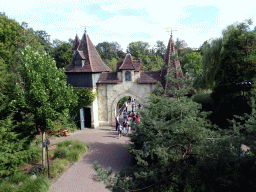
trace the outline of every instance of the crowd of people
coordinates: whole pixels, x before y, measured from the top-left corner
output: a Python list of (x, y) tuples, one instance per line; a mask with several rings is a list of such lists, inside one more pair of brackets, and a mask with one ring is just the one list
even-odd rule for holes
[(123, 116), (123, 125), (121, 125), (119, 114), (115, 117), (116, 123), (116, 131), (118, 131), (118, 138), (120, 138), (123, 133), (123, 137), (124, 136), (131, 133), (131, 126), (130, 122), (141, 123), (141, 118), (138, 112), (136, 115), (135, 112), (128, 112), (125, 110), (124, 109)]

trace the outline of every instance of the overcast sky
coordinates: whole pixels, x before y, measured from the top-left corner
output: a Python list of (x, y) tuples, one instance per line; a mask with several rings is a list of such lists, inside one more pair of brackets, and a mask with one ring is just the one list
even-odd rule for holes
[(44, 30), (51, 36), (51, 40), (58, 39), (66, 41), (70, 38), (74, 38), (77, 32), (80, 40), (84, 31), (83, 26), (90, 26), (87, 30), (89, 36), (95, 46), (99, 43), (106, 41), (110, 42), (117, 41), (125, 52), (129, 42), (142, 41), (147, 42), (153, 47), (157, 40), (163, 41), (166, 46), (170, 35), (165, 28), (172, 27), (178, 30), (173, 32), (173, 39), (178, 38), (184, 40), (188, 45), (188, 47), (197, 48), (201, 46), (207, 39), (220, 37), (223, 29), (227, 26), (237, 21), (241, 22), (247, 19), (253, 19), (255, 27), (256, 21), (255, 0), (221, 0), (209, 1), (205, 0), (201, 1), (197, 0), (190, 1), (184, 0), (179, 1), (165, 0), (105, 0), (9, 0), (0, 2), (0, 12), (5, 12), (8, 17), (15, 20), (20, 23), (25, 22), (35, 30)]

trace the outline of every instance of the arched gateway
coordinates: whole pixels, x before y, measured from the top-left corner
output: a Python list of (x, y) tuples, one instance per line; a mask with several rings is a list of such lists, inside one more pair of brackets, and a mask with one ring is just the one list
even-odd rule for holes
[[(73, 48), (74, 52), (74, 57), (70, 64), (65, 68), (67, 77), (67, 83), (72, 85), (76, 89), (87, 88), (98, 92), (97, 97), (91, 106), (87, 107), (90, 115), (86, 116), (91, 123), (89, 127), (96, 128), (103, 125), (115, 126), (116, 107), (121, 98), (127, 96), (131, 96), (137, 100), (142, 106), (146, 103), (149, 95), (153, 92), (158, 81), (163, 85), (164, 90), (169, 89), (164, 77), (170, 71), (164, 67), (164, 66), (171, 62), (171, 67), (180, 67), (180, 62), (175, 60), (171, 61), (170, 58), (172, 52), (175, 52), (174, 47), (174, 42), (171, 35), (166, 52), (164, 60), (164, 64), (162, 70), (156, 71), (141, 71), (141, 63), (140, 59), (134, 61), (130, 53), (128, 53), (123, 61), (117, 62), (116, 70), (115, 72), (111, 72), (110, 68), (102, 61), (97, 51), (91, 41), (88, 35), (85, 32), (80, 42), (77, 34)], [(85, 106), (81, 106), (82, 109)]]

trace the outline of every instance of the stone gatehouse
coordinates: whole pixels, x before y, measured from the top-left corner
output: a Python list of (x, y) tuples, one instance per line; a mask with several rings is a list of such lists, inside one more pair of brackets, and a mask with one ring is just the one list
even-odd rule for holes
[[(165, 91), (168, 89), (168, 85), (165, 80), (164, 76), (169, 73), (169, 69), (166, 69), (164, 66), (171, 62), (171, 67), (180, 67), (179, 61), (174, 60), (170, 61), (170, 56), (175, 51), (174, 46), (174, 42), (171, 35), (168, 44), (165, 56), (162, 70), (156, 71), (141, 71), (141, 63), (140, 59), (136, 60), (133, 60), (132, 55), (128, 53), (123, 61), (117, 62), (116, 70), (115, 72), (111, 72), (110, 68), (103, 62), (91, 41), (88, 34), (84, 33), (81, 42), (76, 34), (76, 36), (74, 45), (72, 49), (74, 52), (74, 56), (70, 64), (65, 68), (67, 77), (67, 83), (72, 85), (75, 89), (88, 88), (99, 93), (91, 106), (87, 106), (87, 108), (90, 112), (91, 115), (87, 116), (89, 120), (85, 116), (85, 121), (89, 121), (90, 123), (87, 127), (96, 128), (103, 125), (111, 126), (115, 126), (115, 118), (117, 109), (117, 105), (121, 98), (128, 96), (132, 96), (142, 105), (147, 103), (148, 96), (152, 93), (155, 88), (157, 82), (160, 81)], [(82, 108), (86, 106), (81, 106)]]

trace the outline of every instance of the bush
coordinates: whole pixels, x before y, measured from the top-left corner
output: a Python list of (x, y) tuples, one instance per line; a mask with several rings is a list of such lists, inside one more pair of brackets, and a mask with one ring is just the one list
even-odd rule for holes
[[(67, 159), (60, 159), (58, 158), (53, 161), (53, 162), (50, 166), (50, 170), (52, 178), (54, 178), (58, 176), (59, 174), (63, 172), (69, 167), (70, 163)], [(47, 171), (48, 171), (47, 167), (46, 170)]]
[(71, 140), (67, 140), (62, 142), (57, 143), (57, 147), (61, 148), (62, 147), (69, 147), (67, 146), (72, 145), (73, 141)]
[(0, 192), (16, 192), (18, 189), (18, 185), (7, 182), (9, 181), (3, 180), (0, 185)]
[(42, 148), (34, 146), (32, 146), (29, 148), (30, 149), (21, 153), (22, 161), (21, 163), (24, 164), (28, 163), (29, 164), (33, 164), (39, 162), (42, 158)]
[(75, 162), (77, 161), (81, 158), (79, 150), (73, 150), (69, 152), (67, 158), (71, 163), (72, 161)]
[(51, 181), (49, 180), (47, 175), (42, 175), (38, 176), (36, 180), (29, 179), (24, 183), (19, 191), (24, 192), (46, 192), (48, 191), (51, 184)]
[(13, 183), (19, 184), (20, 182), (24, 182), (30, 177), (24, 172), (19, 170), (15, 172), (14, 173), (14, 174), (9, 177), (9, 181)]
[(55, 151), (54, 152), (54, 156), (53, 157), (54, 159), (59, 158), (61, 158), (62, 159), (67, 157), (69, 150), (66, 148), (60, 148)]
[(72, 144), (70, 145), (72, 145), (72, 149), (77, 150), (81, 153), (78, 154), (82, 154), (86, 152), (87, 152), (88, 149), (84, 142), (83, 142), (79, 140), (74, 140)]
[(35, 175), (33, 174), (38, 175), (39, 175), (43, 174), (45, 170), (44, 166), (40, 164), (35, 164), (37, 165), (33, 165), (29, 171), (28, 173), (32, 175)]

